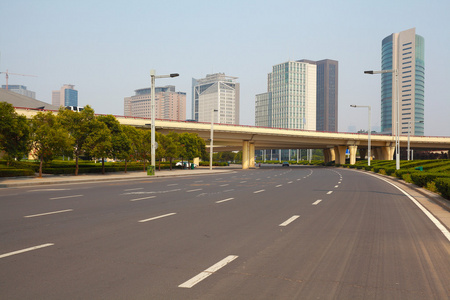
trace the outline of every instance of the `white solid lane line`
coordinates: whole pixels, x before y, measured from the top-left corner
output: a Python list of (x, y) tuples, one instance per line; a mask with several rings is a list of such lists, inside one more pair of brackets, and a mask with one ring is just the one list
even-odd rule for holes
[(183, 288), (191, 288), (195, 285), (211, 275), (231, 262), (237, 258), (239, 257), (235, 255), (229, 255), (229, 256), (223, 259), (217, 263), (187, 281), (179, 285), (178, 287)]
[(50, 198), (50, 200), (64, 199), (68, 198), (81, 197), (84, 195), (72, 195), (70, 196), (65, 196)]
[(313, 203), (312, 204), (312, 205), (316, 205), (320, 203), (322, 200), (318, 200)]
[(326, 193), (329, 194), (330, 194), (334, 191), (330, 191), (328, 192)]
[(258, 193), (266, 191), (264, 189), (262, 190), (255, 191), (252, 193)]
[(130, 191), (137, 190), (141, 190), (145, 188), (133, 188), (131, 189), (126, 189), (123, 191)]
[(370, 174), (366, 174), (372, 176), (384, 181), (393, 186), (403, 193), (406, 196), (424, 213), (434, 224), (443, 234), (450, 242), (450, 231), (432, 214), (421, 204), (412, 196), (408, 193), (395, 184), (385, 179), (375, 175)]
[(195, 189), (191, 190), (187, 190), (186, 192), (193, 192), (203, 190), (201, 189)]
[(299, 215), (295, 215), (293, 216), (284, 222), (279, 225), (280, 226), (286, 226), (288, 225), (295, 220), (300, 217)]
[(44, 213), (32, 215), (24, 216), (24, 218), (30, 218), (35, 217), (48, 215), (62, 213), (66, 212), (73, 211), (73, 209), (68, 209), (66, 210), (56, 211)]
[(47, 243), (49, 244), (45, 244), (28, 248), (12, 252), (8, 253), (7, 253), (0, 255), (0, 258), (2, 258), (18, 254), (34, 250), (50, 246), (55, 245), (51, 243)]
[(234, 200), (234, 198), (228, 198), (226, 199), (217, 201), (214, 203), (220, 203), (232, 200)]
[(151, 218), (138, 221), (139, 222), (146, 222), (162, 218), (174, 215), (177, 213), (168, 213), (170, 214), (160, 215), (162, 216), (153, 217)]
[(132, 202), (134, 201), (138, 201), (148, 199), (154, 198), (157, 196), (148, 196), (150, 197), (146, 197), (134, 199), (128, 200)]

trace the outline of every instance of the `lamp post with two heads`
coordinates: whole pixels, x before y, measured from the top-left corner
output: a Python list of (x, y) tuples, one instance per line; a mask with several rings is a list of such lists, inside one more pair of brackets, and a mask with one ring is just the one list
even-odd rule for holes
[(167, 75), (159, 75), (157, 76), (155, 71), (153, 68), (150, 72), (151, 80), (151, 164), (155, 170), (155, 148), (156, 150), (155, 143), (155, 79), (158, 78), (169, 78), (178, 77), (179, 75), (178, 73), (174, 73)]
[(372, 70), (368, 71), (364, 71), (364, 74), (380, 74), (391, 73), (395, 74), (395, 83), (397, 95), (396, 96), (396, 123), (395, 138), (396, 160), (396, 170), (400, 170), (400, 148), (399, 137), (400, 133), (399, 128), (400, 111), (399, 100), (399, 94), (398, 73), (398, 69), (392, 69), (388, 70), (374, 71)]

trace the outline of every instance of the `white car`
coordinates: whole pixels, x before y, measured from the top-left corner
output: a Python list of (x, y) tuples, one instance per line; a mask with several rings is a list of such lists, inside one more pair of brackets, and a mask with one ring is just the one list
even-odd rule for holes
[(182, 162), (180, 161), (176, 163), (175, 166), (178, 167), (182, 167), (184, 163), (184, 165), (188, 168), (192, 168), (191, 167), (193, 164), (194, 168), (198, 166), (197, 165), (193, 163), (190, 163), (186, 161)]

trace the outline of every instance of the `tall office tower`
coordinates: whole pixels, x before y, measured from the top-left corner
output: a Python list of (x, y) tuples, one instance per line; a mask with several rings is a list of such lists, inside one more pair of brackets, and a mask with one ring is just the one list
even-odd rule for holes
[(205, 78), (192, 80), (192, 117), (195, 121), (202, 122), (211, 122), (211, 119), (213, 110), (218, 110), (215, 114), (214, 121), (218, 123), (229, 124), (239, 124), (240, 84), (236, 82), (237, 77), (226, 76), (224, 73), (207, 74)]
[(382, 70), (398, 69), (398, 82), (399, 90), (397, 94), (395, 73), (388, 73), (382, 74), (381, 91), (381, 129), (383, 133), (395, 134), (396, 130), (396, 124), (397, 106), (396, 99), (399, 94), (399, 117), (400, 134), (408, 134), (410, 124), (411, 126), (411, 135), (424, 135), (424, 79), (425, 75), (424, 52), (424, 38), (415, 33), (415, 27), (398, 33), (393, 33), (382, 40)]
[[(8, 85), (8, 90), (14, 92), (31, 98), (36, 99), (36, 93), (33, 91), (27, 90), (27, 87), (22, 85)], [(2, 85), (2, 89), (6, 89), (6, 85)]]
[(316, 77), (317, 67), (315, 62), (309, 61), (290, 61), (273, 66), (273, 72), (268, 74), (268, 92), (256, 95), (255, 122), (255, 126), (316, 130)]
[(78, 91), (74, 89), (74, 85), (66, 84), (59, 90), (53, 91), (52, 92), (52, 105), (59, 106), (78, 106)]
[[(175, 92), (175, 86), (169, 85), (164, 87), (155, 87), (155, 116), (157, 119), (184, 120), (186, 119), (186, 93), (182, 92)], [(151, 118), (151, 88), (136, 89), (134, 96), (124, 98), (124, 115), (136, 117)]]
[(317, 92), (316, 115), (316, 130), (319, 131), (338, 132), (338, 61), (326, 59), (325, 60), (316, 61), (317, 69)]

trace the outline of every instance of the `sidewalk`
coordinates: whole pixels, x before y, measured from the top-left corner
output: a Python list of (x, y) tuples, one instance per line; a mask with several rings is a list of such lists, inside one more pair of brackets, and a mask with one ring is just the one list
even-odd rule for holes
[(71, 175), (48, 175), (44, 174), (42, 178), (26, 176), (22, 177), (7, 177), (0, 178), (0, 188), (20, 187), (29, 186), (54, 184), (77, 183), (122, 180), (126, 180), (145, 179), (165, 177), (193, 176), (208, 174), (214, 174), (228, 172), (232, 172), (236, 170), (236, 168), (231, 168), (214, 168), (210, 171), (209, 168), (197, 168), (193, 170), (189, 169), (177, 169), (156, 171), (154, 176), (149, 176), (146, 171), (130, 171), (126, 173), (122, 172), (118, 172), (102, 174), (81, 174), (77, 176)]

